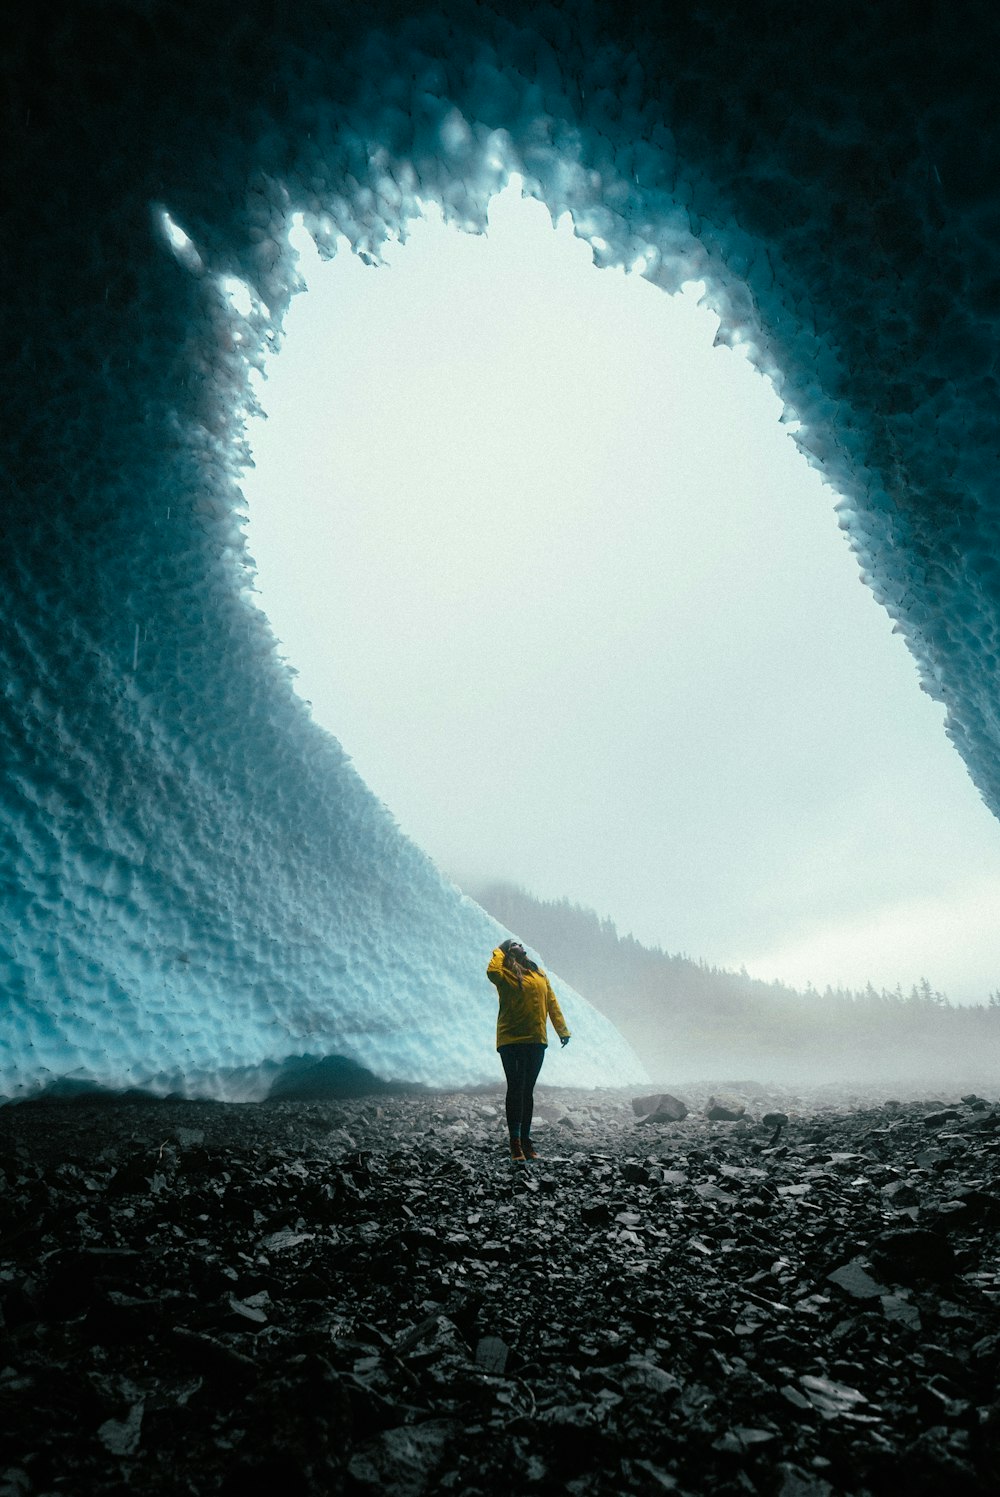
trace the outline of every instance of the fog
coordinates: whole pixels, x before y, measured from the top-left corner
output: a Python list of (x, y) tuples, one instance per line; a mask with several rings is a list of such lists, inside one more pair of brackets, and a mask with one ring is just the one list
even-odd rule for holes
[(303, 232), (294, 237), (309, 292), (297, 298), (259, 394), (268, 417), (250, 430), (256, 468), (245, 476), (260, 599), (317, 719), (335, 734), (404, 829), (463, 887), (497, 877), (596, 909), (642, 941), (788, 984), (908, 987), (924, 976), (958, 1002), (983, 1000), (1000, 982), (991, 930), (1000, 887), (1000, 833), (943, 732), (943, 709), (920, 692), (913, 660), (864, 585), (835, 515), (836, 497), (790, 441), (777, 393), (736, 351), (712, 345), (717, 323), (694, 284), (672, 299), (636, 275), (593, 268), (589, 248), (514, 185), (493, 202), (489, 235), (474, 238), (443, 226), (434, 207), (373, 267), (346, 251), (322, 264)]

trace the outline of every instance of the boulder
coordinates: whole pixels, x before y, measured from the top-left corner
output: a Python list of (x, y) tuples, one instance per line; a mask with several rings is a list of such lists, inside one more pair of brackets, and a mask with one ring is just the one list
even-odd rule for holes
[(876, 1281), (867, 1270), (863, 1260), (853, 1259), (827, 1274), (827, 1280), (833, 1283), (852, 1298), (862, 1300), (879, 1298), (887, 1292), (885, 1286)]
[(880, 1270), (895, 1282), (907, 1284), (923, 1280), (941, 1281), (950, 1278), (954, 1270), (954, 1253), (947, 1238), (929, 1230), (914, 1228), (884, 1233), (873, 1242), (870, 1249), (871, 1258)]
[(632, 1099), (633, 1111), (642, 1123), (677, 1121), (683, 1120), (688, 1114), (688, 1108), (682, 1100), (670, 1094), (660, 1094), (656, 1095)]
[(725, 1098), (717, 1099), (713, 1096), (709, 1096), (704, 1116), (711, 1121), (737, 1121), (744, 1117), (746, 1109), (745, 1104), (737, 1103), (735, 1099)]

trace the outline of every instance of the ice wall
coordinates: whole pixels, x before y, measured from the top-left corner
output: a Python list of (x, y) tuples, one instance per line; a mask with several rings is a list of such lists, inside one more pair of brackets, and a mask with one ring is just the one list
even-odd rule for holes
[[(295, 699), (265, 623), (250, 601), (238, 482), (248, 370), (277, 336), (292, 287), (285, 237), (288, 213), (300, 210), (323, 244), (341, 234), (369, 255), (430, 196), (470, 230), (483, 226), (487, 197), (515, 167), (556, 213), (568, 206), (599, 263), (638, 264), (665, 289), (701, 277), (731, 339), (776, 379), (803, 446), (844, 498), (840, 513), (871, 584), (904, 631), (928, 688), (948, 704), (948, 729), (988, 802), (998, 812), (998, 516), (993, 498), (1000, 266), (992, 65), (1000, 24), (990, 5), (965, 5), (961, 25), (895, 4), (824, 7), (637, 6), (625, 17), (603, 4), (308, 0), (178, 5), (162, 0), (57, 5), (5, 19), (4, 456), (3, 464), (0, 967), (5, 995), (1, 1096), (18, 1096), (57, 1078), (245, 1095), (288, 1056), (337, 1054), (386, 1076), (448, 1084), (493, 1077), (492, 1002), (481, 973), (496, 927), (438, 877)], [(577, 1040), (558, 1060), (563, 1081), (628, 1080), (637, 1060), (598, 1017), (570, 999)], [(254, 310), (241, 318), (224, 291), (227, 276), (251, 288)]]

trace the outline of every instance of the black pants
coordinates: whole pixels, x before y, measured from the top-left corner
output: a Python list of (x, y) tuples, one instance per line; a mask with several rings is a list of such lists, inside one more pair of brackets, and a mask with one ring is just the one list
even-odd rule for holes
[(539, 1043), (516, 1043), (500, 1046), (498, 1050), (507, 1081), (506, 1106), (506, 1117), (511, 1138), (529, 1139), (533, 1112), (533, 1090), (545, 1055), (546, 1045)]

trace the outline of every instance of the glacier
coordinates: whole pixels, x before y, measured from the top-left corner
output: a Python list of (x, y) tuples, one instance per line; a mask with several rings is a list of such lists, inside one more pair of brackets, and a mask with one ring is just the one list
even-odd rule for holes
[[(895, 5), (803, 9), (768, 0), (743, 14), (726, 5), (605, 7), (596, 0), (526, 3), (222, 0), (208, 11), (158, 0), (112, 0), (98, 7), (19, 8), (5, 23), (4, 404), (0, 866), (0, 1099), (88, 1085), (224, 1097), (262, 1097), (282, 1075), (334, 1058), (387, 1079), (441, 1086), (497, 1081), (493, 999), (483, 973), (499, 927), (443, 878), (363, 785), (342, 746), (313, 723), (254, 598), (240, 483), (256, 371), (276, 347), (296, 279), (287, 233), (298, 215), (327, 254), (344, 242), (371, 259), (431, 201), (468, 232), (483, 231), (488, 200), (516, 171), (556, 217), (568, 211), (599, 265), (636, 268), (667, 292), (700, 280), (721, 332), (776, 384), (797, 442), (827, 480), (866, 581), (896, 623), (985, 802), (1000, 815), (1000, 545), (995, 480), (1000, 253), (993, 68), (1000, 18), (985, 2), (963, 6), (962, 23)], [(641, 1080), (642, 1064), (605, 1019), (561, 987), (575, 1043), (550, 1061), (545, 1079), (575, 1086)]]

